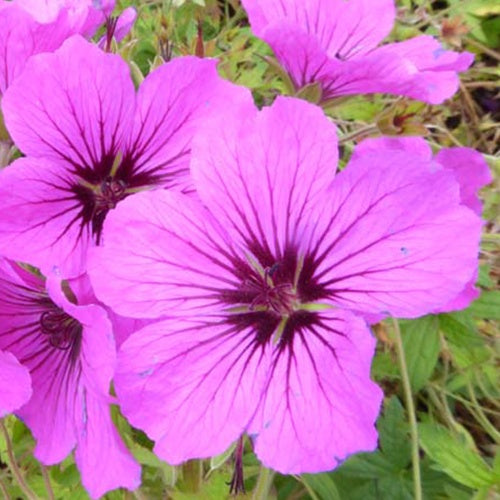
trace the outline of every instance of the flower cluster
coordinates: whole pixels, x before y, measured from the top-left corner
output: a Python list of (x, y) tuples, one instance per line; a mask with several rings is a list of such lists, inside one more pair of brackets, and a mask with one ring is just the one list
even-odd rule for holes
[[(111, 37), (122, 38), (136, 15), (130, 10), (117, 21), (110, 17), (114, 2), (47, 0), (43, 8), (36, 1), (16, 0), (0, 5), (0, 75), (1, 109), (7, 131), (22, 155), (0, 172), (0, 416), (13, 411), (31, 430), (37, 442), (35, 457), (46, 465), (60, 462), (74, 449), (83, 484), (93, 498), (117, 487), (136, 488), (140, 483), (140, 468), (111, 423), (110, 405), (119, 405), (124, 417), (155, 441), (155, 454), (172, 464), (221, 453), (246, 432), (262, 464), (286, 474), (330, 470), (351, 454), (377, 448), (376, 420), (384, 394), (369, 376), (376, 343), (368, 325), (389, 316), (408, 318), (465, 307), (478, 294), (474, 286), (482, 221), (477, 190), (491, 179), (481, 155), (467, 148), (445, 148), (434, 156), (423, 138), (371, 138), (357, 145), (346, 168), (338, 172), (337, 129), (318, 106), (292, 97), (277, 97), (273, 104), (258, 110), (249, 91), (219, 77), (215, 60), (187, 56), (175, 58), (152, 71), (136, 90), (126, 61), (109, 51)], [(457, 71), (467, 69), (473, 57), (443, 50), (433, 38), (422, 37), (374, 48), (388, 33), (394, 21), (393, 0), (244, 1), (254, 33), (268, 42), (296, 88), (319, 83), (322, 102), (348, 94), (389, 92), (437, 103), (452, 95), (457, 89)], [(103, 24), (108, 31), (98, 44), (87, 40)]]

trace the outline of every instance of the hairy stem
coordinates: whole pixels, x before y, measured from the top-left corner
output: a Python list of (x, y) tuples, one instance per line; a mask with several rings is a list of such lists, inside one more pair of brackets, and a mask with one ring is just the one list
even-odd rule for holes
[(414, 495), (414, 500), (422, 500), (422, 493), (420, 467), (419, 446), (417, 423), (411, 388), (400, 329), (397, 320), (393, 318), (394, 331), (395, 337), (395, 345), (401, 374), (406, 407), (409, 419), (412, 451), (412, 465), (413, 473)]
[(47, 496), (48, 500), (55, 500), (55, 496), (52, 488), (48, 471), (46, 467), (42, 464), (40, 464), (43, 478), (45, 486), (47, 492)]
[(37, 500), (37, 497), (34, 493), (29, 487), (25, 481), (21, 471), (18, 466), (13, 452), (12, 443), (8, 432), (3, 420), (0, 420), (0, 426), (4, 435), (5, 440), (7, 449), (8, 465), (20, 488), (23, 492), (27, 499), (32, 500)]
[(340, 137), (339, 142), (341, 145), (347, 142), (364, 138), (375, 133), (377, 133), (380, 131), (376, 125), (369, 125), (364, 127), (363, 127), (346, 134)]
[(11, 500), (11, 497), (8, 492), (6, 487), (1, 479), (0, 480), (0, 491), (2, 494), (5, 500)]
[(467, 380), (467, 389), (472, 402), (472, 406), (474, 410), (474, 415), (477, 421), (481, 424), (483, 428), (490, 436), (494, 440), (497, 445), (500, 444), (500, 434), (488, 419), (482, 410), (480, 405), (476, 397), (471, 383)]

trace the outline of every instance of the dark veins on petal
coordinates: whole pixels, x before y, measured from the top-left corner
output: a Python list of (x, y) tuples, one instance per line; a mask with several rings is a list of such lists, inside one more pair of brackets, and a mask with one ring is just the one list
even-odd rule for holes
[(32, 371), (43, 370), (46, 362), (55, 367), (52, 377), (64, 380), (71, 375), (79, 376), (80, 366), (78, 362), (81, 350), (83, 327), (77, 320), (66, 313), (54, 303), (45, 290), (41, 278), (37, 287), (34, 283), (26, 284), (14, 283), (7, 278), (0, 277), (0, 348), (11, 352)]

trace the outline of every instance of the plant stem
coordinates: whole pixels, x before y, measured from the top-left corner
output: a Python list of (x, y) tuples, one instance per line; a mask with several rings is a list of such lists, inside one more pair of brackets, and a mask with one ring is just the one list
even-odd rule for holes
[(490, 56), (491, 57), (499, 61), (500, 61), (500, 53), (492, 49), (472, 38), (468, 36), (465, 37), (466, 42), (475, 47), (479, 49)]
[(489, 243), (490, 241), (493, 242), (498, 243), (500, 240), (500, 234), (490, 233), (486, 233), (482, 235), (482, 241), (484, 242), (488, 241)]
[(40, 464), (43, 478), (44, 479), (45, 487), (47, 492), (47, 496), (48, 500), (55, 500), (55, 498), (51, 484), (49, 475), (46, 467), (42, 464)]
[(267, 500), (269, 497), (269, 492), (273, 482), (274, 472), (267, 468), (261, 465), (260, 471), (255, 489), (253, 490), (252, 500)]
[(402, 380), (406, 406), (409, 420), (412, 449), (412, 461), (414, 492), (414, 500), (422, 500), (422, 493), (420, 467), (419, 446), (417, 423), (411, 388), (405, 356), (401, 333), (398, 322), (394, 317), (393, 319), (395, 339), (395, 344)]
[(200, 490), (202, 481), (202, 460), (189, 460), (182, 465), (183, 483), (187, 492), (196, 493)]
[(378, 126), (374, 125), (369, 125), (358, 129), (352, 132), (348, 133), (343, 136), (339, 138), (339, 144), (343, 144), (350, 141), (358, 139), (364, 138), (369, 135), (379, 132)]
[(13, 452), (12, 445), (9, 434), (4, 424), (3, 420), (0, 420), (0, 426), (4, 435), (5, 440), (7, 448), (8, 461), (8, 465), (20, 488), (23, 492), (27, 499), (32, 500), (37, 500), (37, 496), (33, 492), (26, 483), (22, 474), (18, 466)]
[(471, 383), (467, 380), (467, 388), (469, 395), (471, 399), (472, 406), (475, 410), (474, 415), (478, 422), (482, 425), (484, 430), (487, 432), (497, 445), (500, 444), (500, 433), (496, 429), (490, 422), (486, 416), (483, 412), (479, 403), (476, 397)]
[(2, 480), (0, 478), (0, 492), (2, 493), (5, 500), (11, 500), (11, 498)]

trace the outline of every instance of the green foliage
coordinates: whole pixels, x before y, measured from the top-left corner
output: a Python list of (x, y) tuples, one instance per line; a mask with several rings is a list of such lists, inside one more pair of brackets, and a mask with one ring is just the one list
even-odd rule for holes
[(434, 316), (428, 316), (404, 323), (401, 327), (403, 338), (403, 343), (412, 391), (415, 393), (422, 389), (431, 377), (437, 363), (440, 351), (439, 324), (438, 318)]
[(469, 447), (465, 441), (460, 439), (460, 435), (454, 435), (444, 427), (436, 424), (419, 424), (419, 432), (421, 445), (426, 452), (436, 463), (439, 468), (458, 482), (466, 486), (473, 488), (479, 488), (500, 485), (500, 475), (489, 467), (481, 458), (477, 452)]
[[(401, 333), (411, 388), (417, 410), (422, 491), (426, 500), (449, 500), (492, 499), (500, 496), (500, 434), (495, 427), (500, 415), (498, 372), (498, 321), (500, 314), (500, 293), (498, 289), (498, 235), (493, 233), (500, 204), (500, 191), (495, 183), (483, 190), (485, 227), (478, 282), (482, 295), (466, 310), (401, 322)], [(356, 143), (364, 137), (380, 135), (426, 134), (434, 152), (449, 146), (471, 146), (483, 152), (494, 173), (499, 174), (498, 135), (495, 112), (488, 108), (489, 99), (493, 99), (499, 75), (498, 54), (492, 51), (500, 45), (500, 6), (497, 0), (448, 0), (448, 8), (429, 0), (398, 0), (398, 21), (390, 40), (399, 40), (425, 33), (440, 37), (451, 49), (474, 51), (476, 61), (472, 70), (462, 76), (461, 92), (443, 106), (430, 106), (408, 99), (377, 95), (332, 100), (323, 108), (338, 126), (344, 164)], [(259, 107), (271, 103), (277, 95), (288, 94), (318, 103), (320, 89), (312, 85), (296, 91), (289, 77), (276, 62), (270, 48), (252, 34), (239, 0), (120, 0), (118, 10), (134, 4), (139, 12), (133, 31), (116, 49), (129, 63), (136, 86), (154, 68), (175, 55), (195, 54), (202, 47), (204, 57), (218, 57), (221, 76), (251, 89)], [(275, 475), (268, 499), (356, 500), (409, 500), (413, 499), (412, 451), (408, 409), (404, 404), (403, 385), (390, 321), (377, 325), (378, 348), (372, 367), (372, 376), (384, 389), (386, 400), (378, 423), (379, 443), (378, 450), (349, 457), (332, 472), (294, 476)], [(109, 500), (138, 498), (145, 499), (206, 500), (230, 498), (228, 484), (233, 473), (233, 446), (221, 455), (200, 462), (201, 476), (197, 491), (191, 491), (185, 468), (168, 465), (153, 454), (153, 444), (142, 432), (134, 430), (114, 407), (112, 417), (127, 446), (143, 468), (141, 488), (134, 494), (120, 490), (104, 496)], [(7, 498), (25, 498), (17, 473), (38, 498), (50, 498), (47, 477), (55, 499), (87, 499), (72, 454), (60, 464), (48, 467), (45, 479), (39, 463), (33, 458), (34, 440), (24, 424), (12, 416), (3, 420), (8, 436), (0, 432), (0, 489)], [(247, 441), (243, 458), (247, 494), (236, 498), (251, 498), (260, 466)], [(0, 118), (0, 141), (6, 135)]]
[(480, 318), (496, 320), (500, 319), (500, 291), (484, 291), (481, 295), (470, 307), (470, 311), (475, 317)]

